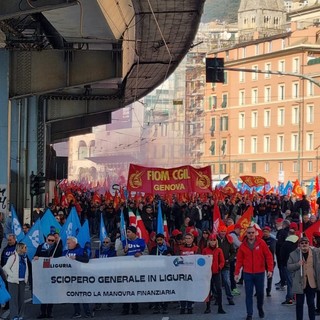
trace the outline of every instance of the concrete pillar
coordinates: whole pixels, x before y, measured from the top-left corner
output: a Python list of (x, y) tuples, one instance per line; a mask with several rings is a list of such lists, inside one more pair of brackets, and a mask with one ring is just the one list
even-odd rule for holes
[(9, 108), (10, 110), (9, 95), (9, 52), (5, 50), (0, 50), (0, 59), (1, 63), (0, 70), (0, 133), (0, 162), (1, 166), (0, 175), (0, 211), (7, 214), (9, 210), (8, 203), (9, 205), (10, 183), (9, 185), (10, 177), (10, 151), (10, 115)]

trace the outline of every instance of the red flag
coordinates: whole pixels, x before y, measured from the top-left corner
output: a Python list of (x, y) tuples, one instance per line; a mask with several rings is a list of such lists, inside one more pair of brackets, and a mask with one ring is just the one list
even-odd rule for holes
[(144, 239), (146, 244), (148, 244), (150, 239), (148, 231), (147, 231), (143, 222), (140, 215), (139, 211), (137, 209), (136, 213), (137, 223), (137, 232), (140, 238)]
[(95, 192), (92, 199), (94, 203), (101, 204), (101, 199), (97, 192)]
[(232, 184), (231, 179), (225, 186), (225, 187), (221, 189), (221, 192), (227, 195), (233, 196), (234, 195), (237, 193), (237, 190), (233, 183)]
[(294, 193), (298, 198), (302, 198), (303, 194), (304, 196), (305, 194), (298, 180), (298, 178), (294, 183), (292, 193)]
[(213, 228), (212, 233), (217, 235), (219, 227), (224, 224), (221, 218), (220, 210), (219, 209), (219, 205), (218, 207), (217, 202), (215, 202), (213, 210)]
[(305, 234), (308, 238), (311, 246), (313, 243), (313, 233), (316, 232), (320, 232), (320, 220), (318, 220), (304, 231)]
[(241, 227), (240, 234), (240, 240), (242, 241), (243, 238), (247, 229), (250, 225), (253, 217), (253, 208), (251, 205), (244, 213), (241, 217), (237, 222)]
[(315, 185), (316, 193), (317, 193), (320, 191), (319, 180), (318, 174), (315, 179)]
[(267, 181), (264, 177), (260, 176), (240, 176), (240, 177), (244, 183), (248, 185), (249, 187), (260, 186), (264, 186), (267, 182)]
[(61, 201), (61, 206), (68, 207), (68, 203), (67, 199), (64, 192), (63, 194), (62, 192)]

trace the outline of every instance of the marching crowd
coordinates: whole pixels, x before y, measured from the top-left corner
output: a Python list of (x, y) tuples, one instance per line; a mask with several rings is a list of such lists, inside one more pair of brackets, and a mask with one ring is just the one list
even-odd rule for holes
[[(121, 206), (126, 222), (126, 241), (121, 241), (120, 222), (120, 208), (115, 208), (111, 201), (107, 202), (102, 197), (100, 203), (94, 203), (86, 198), (78, 198), (77, 202), (80, 206), (78, 213), (82, 221), (88, 219), (91, 235), (98, 236), (100, 220), (102, 215), (107, 231), (107, 235), (97, 250), (90, 252), (79, 245), (77, 238), (72, 236), (67, 238), (67, 249), (64, 251), (59, 233), (54, 230), (46, 236), (46, 241), (38, 247), (33, 260), (42, 257), (57, 257), (64, 256), (87, 264), (91, 258), (108, 259), (117, 256), (133, 256), (137, 258), (143, 254), (158, 255), (175, 255), (180, 256), (198, 254), (213, 256), (212, 267), (211, 290), (205, 302), (204, 313), (210, 313), (212, 304), (217, 305), (217, 313), (225, 314), (222, 301), (224, 296), (229, 305), (235, 305), (234, 296), (239, 295), (238, 286), (243, 284), (246, 297), (247, 320), (251, 320), (253, 316), (253, 299), (256, 295), (259, 318), (265, 318), (265, 311), (263, 305), (265, 296), (271, 296), (274, 266), (279, 269), (280, 278), (276, 284), (276, 289), (284, 292), (283, 305), (296, 305), (296, 320), (303, 320), (303, 305), (306, 298), (309, 320), (315, 320), (316, 315), (320, 315), (320, 232), (313, 232), (312, 237), (312, 244), (304, 232), (319, 221), (318, 211), (312, 214), (308, 199), (304, 196), (299, 200), (292, 197), (272, 194), (264, 196), (257, 196), (251, 200), (244, 198), (231, 199), (227, 197), (217, 202), (223, 223), (215, 230), (213, 218), (214, 199), (208, 198), (205, 202), (198, 200), (186, 202), (174, 201), (170, 204), (162, 200), (162, 212), (168, 220), (168, 237), (162, 233), (157, 233), (157, 210), (156, 201), (149, 203), (129, 201), (126, 205)], [(13, 320), (23, 320), (25, 307), (24, 302), (25, 287), (28, 282), (32, 291), (32, 272), (31, 263), (26, 256), (27, 246), (23, 243), (17, 243), (15, 235), (7, 230), (6, 234), (7, 242), (1, 253), (1, 276), (12, 298), (3, 306), (2, 318), (9, 317)], [(144, 239), (138, 237), (136, 227), (130, 224), (128, 211), (139, 213), (151, 240), (146, 243)], [(71, 318), (82, 318), (81, 305), (86, 318), (93, 317), (94, 313), (101, 310), (101, 304), (90, 305), (85, 304), (74, 304), (74, 313)], [(73, 204), (68, 207), (49, 205), (50, 209), (60, 224), (64, 223)], [(253, 207), (253, 222), (244, 228), (238, 221), (249, 207)], [(41, 304), (38, 319), (53, 317), (53, 304)], [(139, 314), (139, 303), (124, 303), (121, 314)], [(168, 302), (150, 303), (154, 314), (168, 313)], [(193, 301), (179, 301), (180, 314), (193, 314)], [(32, 223), (43, 216), (43, 212), (37, 207), (32, 214)], [(3, 225), (0, 224), (0, 244), (3, 237)], [(31, 226), (25, 224), (26, 231)]]

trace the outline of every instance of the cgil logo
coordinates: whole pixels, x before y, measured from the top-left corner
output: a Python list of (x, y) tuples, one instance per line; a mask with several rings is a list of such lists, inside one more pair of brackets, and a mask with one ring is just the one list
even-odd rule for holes
[(55, 263), (49, 263), (52, 261), (49, 259), (44, 259), (43, 262), (43, 268), (72, 268), (71, 264), (65, 263), (59, 263), (61, 264)]

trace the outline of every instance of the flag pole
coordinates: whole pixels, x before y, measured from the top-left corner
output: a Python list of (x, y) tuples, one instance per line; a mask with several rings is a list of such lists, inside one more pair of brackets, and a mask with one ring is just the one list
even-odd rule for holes
[[(300, 207), (300, 213), (299, 217), (300, 223), (300, 240), (302, 237), (302, 210)], [(301, 263), (300, 268), (300, 275), (302, 278), (303, 274), (303, 267)], [(300, 261), (302, 261), (303, 257), (302, 258), (302, 253), (301, 248), (299, 248), (300, 252)]]

